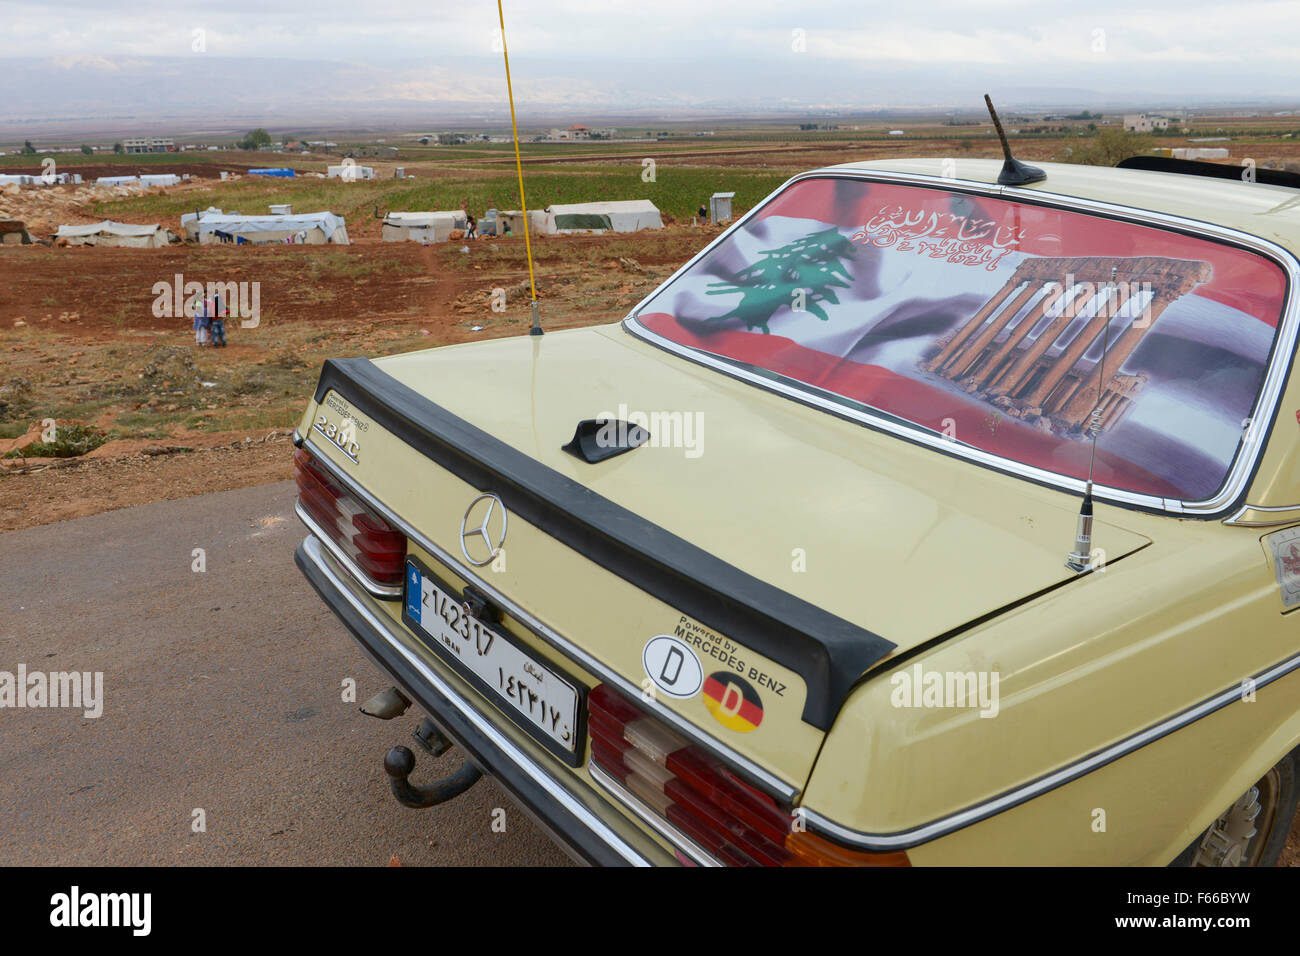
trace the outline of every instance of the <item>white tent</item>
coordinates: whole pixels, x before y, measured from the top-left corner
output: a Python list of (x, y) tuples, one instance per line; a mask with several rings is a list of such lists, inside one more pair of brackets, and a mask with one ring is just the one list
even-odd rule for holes
[(370, 180), (374, 178), (374, 171), (372, 167), (349, 164), (342, 164), (338, 165), (328, 165), (327, 170), (327, 178), (340, 178), (346, 181), (353, 180)]
[[(524, 221), (523, 212), (519, 210), (497, 210), (497, 235), (501, 236), (506, 234), (507, 228), (511, 235), (519, 236), (523, 235)], [(531, 224), (533, 235), (546, 231), (547, 214), (543, 211), (534, 209), (528, 211), (528, 218)]]
[(210, 206), (205, 210), (201, 212), (187, 213), (181, 215), (181, 226), (187, 240), (193, 240), (197, 239), (197, 224), (198, 218), (202, 215), (221, 215), (223, 211), (219, 208)]
[(459, 210), (449, 211), (409, 212), (393, 212), (386, 214), (381, 232), (383, 241), (417, 241), (423, 243), (448, 241), (452, 230), (457, 229), (465, 230), (467, 224), (464, 212)]
[(71, 245), (89, 245), (147, 248), (166, 247), (171, 237), (169, 231), (157, 224), (147, 225), (127, 224), (107, 220), (94, 224), (74, 226), (59, 225), (55, 239), (65, 239)]
[(648, 200), (600, 202), (576, 204), (559, 204), (546, 207), (543, 231), (549, 233), (570, 233), (612, 231), (619, 232), (631, 232), (643, 229), (656, 229), (664, 227), (659, 210)]
[(66, 173), (54, 173), (44, 172), (36, 174), (6, 174), (0, 175), (0, 186), (13, 185), (44, 185), (81, 183), (81, 174)]
[(97, 177), (96, 185), (115, 186), (119, 185), (162, 186), (176, 185), (181, 181), (179, 176), (172, 174), (146, 174), (137, 175), (106, 177)]
[(192, 231), (202, 245), (226, 241), (244, 242), (258, 244), (289, 242), (300, 242), (308, 244), (348, 244), (349, 240), (344, 218), (329, 212), (306, 213), (287, 215), (246, 215), (200, 212), (196, 220), (186, 221), (187, 233)]
[(1229, 157), (1229, 150), (1225, 148), (1203, 147), (1199, 148), (1175, 148), (1171, 150), (1173, 158), (1190, 160), (1199, 159), (1220, 159)]

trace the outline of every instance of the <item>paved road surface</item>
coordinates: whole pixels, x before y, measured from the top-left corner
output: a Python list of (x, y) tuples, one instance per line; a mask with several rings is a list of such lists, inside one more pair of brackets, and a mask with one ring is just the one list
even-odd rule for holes
[[(103, 671), (103, 716), (88, 720), (79, 709), (0, 709), (0, 859), (7, 864), (386, 864), (395, 854), (403, 865), (563, 864), (568, 858), (487, 778), (455, 802), (426, 810), (408, 810), (391, 799), (380, 760), (389, 746), (407, 741), (418, 720), (415, 710), (390, 723), (367, 718), (341, 699), (342, 680), (355, 678), (359, 702), (387, 685), (299, 574), (291, 554), (305, 533), (293, 513), (293, 482), (152, 504), (0, 535), (0, 672)], [(455, 749), (435, 762), (421, 754), (416, 781), (456, 769), (462, 757)], [(505, 808), (506, 833), (492, 832), (493, 808)], [(192, 571), (194, 548), (205, 550), (206, 572)], [(206, 833), (191, 832), (197, 808), (206, 814)]]

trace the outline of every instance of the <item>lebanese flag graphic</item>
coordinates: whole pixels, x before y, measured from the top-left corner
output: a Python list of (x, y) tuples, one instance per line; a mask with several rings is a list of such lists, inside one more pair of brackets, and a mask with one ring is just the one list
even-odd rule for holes
[(674, 342), (782, 376), (842, 399), (879, 410), (994, 454), (1066, 476), (1086, 477), (1093, 430), (1098, 434), (1095, 478), (1102, 485), (1185, 500), (1208, 498), (1222, 484), (1258, 395), (1285, 297), (1286, 277), (1276, 263), (1226, 244), (1074, 212), (924, 188), (817, 178), (793, 185), (650, 301), (637, 316), (644, 326)]

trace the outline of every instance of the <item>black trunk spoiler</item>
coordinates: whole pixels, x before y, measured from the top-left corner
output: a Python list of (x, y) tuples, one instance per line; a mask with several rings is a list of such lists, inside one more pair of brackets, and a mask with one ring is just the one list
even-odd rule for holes
[[(808, 690), (802, 720), (827, 731), (857, 678), (895, 649), (894, 643), (750, 575), (491, 436), (389, 376), (366, 358), (326, 360), (314, 395), (319, 403), (331, 389), (402, 441), (479, 490), (496, 493), (511, 512), (625, 580), (711, 628), (800, 674)], [(557, 448), (570, 436), (556, 436)]]

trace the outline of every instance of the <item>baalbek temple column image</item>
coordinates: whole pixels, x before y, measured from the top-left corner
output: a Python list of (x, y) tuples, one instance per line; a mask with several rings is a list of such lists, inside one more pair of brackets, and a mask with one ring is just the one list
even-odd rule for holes
[[(1078, 435), (1105, 430), (1120, 421), (1147, 379), (1144, 375), (1124, 373), (1123, 365), (1168, 306), (1212, 277), (1212, 267), (1205, 261), (1143, 256), (1139, 257), (1043, 257), (1023, 260), (1007, 281), (971, 318), (939, 342), (939, 351), (921, 364), (923, 368), (955, 383), (1012, 416), (1054, 432)], [(1103, 374), (1106, 380), (1098, 400), (1098, 380)], [(1108, 343), (1102, 338), (1109, 324)]]

